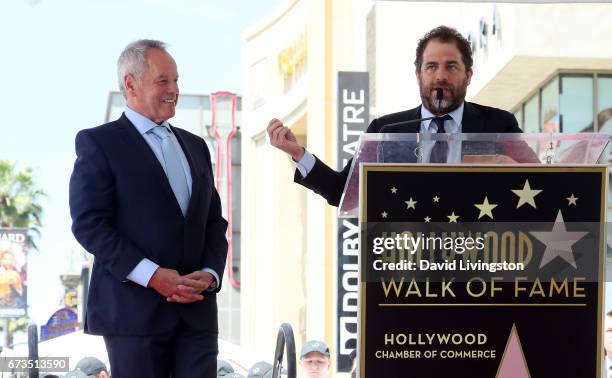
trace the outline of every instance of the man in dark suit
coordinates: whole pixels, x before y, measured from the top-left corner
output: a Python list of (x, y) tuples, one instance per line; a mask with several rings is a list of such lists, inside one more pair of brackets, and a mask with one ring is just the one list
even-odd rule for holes
[(227, 252), (226, 230), (227, 222), (223, 219), (219, 195), (214, 186), (210, 153), (203, 139), (186, 131), (169, 125), (167, 120), (173, 117), (178, 96), (178, 76), (176, 64), (161, 41), (141, 40), (128, 45), (118, 60), (119, 85), (127, 101), (127, 108), (118, 120), (79, 132), (76, 137), (76, 160), (70, 182), (70, 205), (73, 233), (84, 248), (95, 256), (88, 299), (85, 326), (86, 333), (104, 335), (113, 377), (215, 377), (218, 340), (216, 293), (220, 290)]
[[(371, 122), (366, 132), (371, 133), (387, 132), (418, 133), (434, 133), (438, 132), (463, 133), (491, 132), (496, 133), (521, 133), (515, 117), (510, 113), (502, 110), (473, 103), (465, 102), (466, 91), (473, 73), (472, 67), (473, 63), (471, 48), (468, 41), (454, 29), (444, 26), (440, 26), (428, 32), (418, 43), (415, 64), (422, 105), (413, 109), (383, 116)], [(339, 172), (333, 170), (300, 146), (292, 132), (277, 119), (271, 119), (267, 129), (272, 145), (289, 154), (297, 164), (295, 182), (315, 191), (324, 197), (331, 205), (338, 206), (351, 165), (351, 161)], [(446, 162), (456, 161), (462, 151), (449, 149), (445, 154)], [(436, 119), (397, 125), (391, 125), (399, 122), (412, 121), (435, 116)], [(427, 160), (435, 151), (433, 145), (423, 151)]]

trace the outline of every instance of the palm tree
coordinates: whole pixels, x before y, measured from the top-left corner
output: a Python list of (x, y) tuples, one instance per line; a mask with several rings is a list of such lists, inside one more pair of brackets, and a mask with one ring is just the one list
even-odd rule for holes
[[(15, 168), (15, 164), (5, 160), (0, 160), (0, 228), (23, 228), (28, 230), (27, 237), (27, 247), (37, 249), (34, 239), (32, 235), (40, 235), (42, 208), (39, 202), (45, 195), (43, 191), (36, 187), (32, 171), (30, 168), (17, 172)], [(5, 318), (3, 324), (5, 331), (5, 345), (10, 345), (12, 342), (12, 335), (14, 331), (27, 329), (27, 318), (24, 317), (15, 319)]]
[(34, 234), (38, 236), (40, 234), (42, 207), (39, 202), (45, 195), (43, 191), (36, 187), (33, 175), (32, 169), (30, 168), (17, 172), (15, 168), (15, 164), (6, 160), (0, 160), (0, 227), (6, 227), (25, 228), (29, 230), (27, 239), (28, 247), (38, 249), (32, 236)]

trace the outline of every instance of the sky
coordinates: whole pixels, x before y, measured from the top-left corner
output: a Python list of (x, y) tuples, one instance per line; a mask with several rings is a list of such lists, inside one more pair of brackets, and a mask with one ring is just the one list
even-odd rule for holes
[(40, 0), (7, 0), (0, 2), (0, 71), (3, 75), (0, 102), (3, 116), (0, 122), (0, 159), (16, 161), (18, 169), (33, 167), (37, 183), (49, 195), (43, 202), (44, 209), (42, 235), (38, 241), (39, 251), (30, 252), (28, 283), (29, 316), (40, 326), (59, 308), (63, 293), (59, 276), (74, 267), (79, 273), (84, 252), (71, 235), (68, 202), (68, 183), (74, 160), (74, 137), (79, 130), (104, 124), (109, 91), (117, 91), (116, 61), (121, 50), (132, 41), (143, 37), (164, 40), (178, 64), (180, 91), (187, 94), (204, 94), (224, 90), (242, 94), (242, 36), (244, 31), (272, 13), (287, 0)]

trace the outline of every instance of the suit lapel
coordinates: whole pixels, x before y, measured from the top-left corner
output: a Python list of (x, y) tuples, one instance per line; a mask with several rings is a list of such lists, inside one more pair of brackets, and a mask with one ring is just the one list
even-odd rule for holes
[(470, 103), (466, 101), (464, 104), (464, 109), (462, 121), (462, 133), (471, 133), (482, 132), (485, 130), (484, 125), (484, 121), (480, 113), (477, 108)]
[[(422, 118), (421, 113), (421, 106), (417, 107), (409, 110), (408, 109), (407, 120), (414, 120)], [(420, 133), (421, 127), (421, 122), (417, 122), (407, 125), (407, 133)]]
[(177, 210), (182, 216), (182, 212), (179, 204), (170, 185), (168, 178), (162, 166), (152, 150), (143, 137), (125, 115), (123, 113), (117, 124), (118, 128), (122, 131), (121, 134), (129, 146), (133, 146), (136, 151), (133, 158), (137, 159), (141, 158), (143, 168), (149, 167), (151, 172), (154, 174), (153, 181), (163, 186), (163, 190), (170, 200), (174, 203)]
[[(384, 131), (387, 133), (420, 133), (420, 122), (412, 122), (412, 123), (390, 126)], [(413, 121), (421, 118), (420, 113), (420, 106), (415, 108), (402, 112), (400, 117), (397, 117), (391, 120), (386, 121), (387, 124), (401, 122)], [(380, 127), (381, 129), (387, 125), (383, 124)]]

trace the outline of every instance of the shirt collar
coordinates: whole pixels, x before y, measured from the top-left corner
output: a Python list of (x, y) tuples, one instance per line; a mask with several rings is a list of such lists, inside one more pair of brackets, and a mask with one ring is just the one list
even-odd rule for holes
[[(463, 117), (464, 107), (465, 102), (462, 102), (461, 105), (454, 110), (448, 113), (448, 114), (453, 120), (458, 127), (460, 133), (461, 126), (461, 122)], [(436, 116), (428, 110), (423, 104), (421, 107), (421, 118), (425, 118), (434, 117)], [(428, 125), (433, 121), (431, 120), (430, 120)]]
[(126, 106), (124, 114), (128, 119), (135, 127), (141, 135), (143, 135), (152, 129), (157, 126), (162, 126), (166, 127), (170, 132), (172, 132), (167, 121), (165, 121), (160, 125), (157, 124), (145, 116)]

